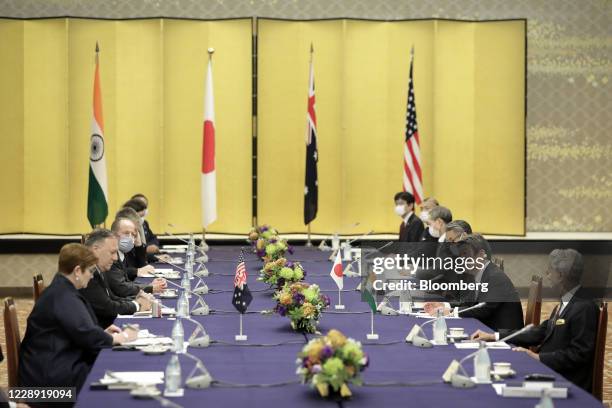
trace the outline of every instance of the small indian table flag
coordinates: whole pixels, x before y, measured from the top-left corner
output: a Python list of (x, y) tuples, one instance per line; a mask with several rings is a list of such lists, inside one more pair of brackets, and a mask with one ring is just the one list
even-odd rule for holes
[(335, 309), (344, 309), (345, 307), (341, 301), (341, 292), (343, 288), (343, 275), (344, 277), (342, 261), (340, 252), (338, 252), (335, 259), (330, 275), (336, 284), (338, 288), (338, 302), (335, 306)]
[(379, 340), (379, 335), (375, 333), (374, 328), (374, 315), (377, 311), (377, 305), (375, 297), (373, 285), (373, 281), (376, 279), (376, 275), (372, 271), (370, 273), (361, 286), (362, 294), (362, 300), (369, 304), (371, 314), (371, 331), (365, 336), (369, 340)]

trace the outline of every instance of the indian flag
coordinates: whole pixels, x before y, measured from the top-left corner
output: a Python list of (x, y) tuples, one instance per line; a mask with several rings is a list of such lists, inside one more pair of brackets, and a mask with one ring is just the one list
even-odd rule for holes
[(93, 103), (93, 116), (91, 129), (89, 178), (87, 216), (90, 224), (93, 228), (97, 225), (103, 224), (108, 214), (108, 199), (107, 176), (105, 157), (104, 128), (102, 102), (99, 73), (99, 47), (97, 43), (96, 44)]
[(373, 287), (373, 283), (376, 279), (376, 275), (371, 271), (368, 275), (363, 277), (361, 287), (362, 297), (361, 295), (362, 301), (366, 302), (370, 307), (373, 313), (377, 313), (377, 305), (375, 291)]
[(214, 102), (213, 87), (212, 64), (212, 55), (213, 49), (208, 50), (210, 56), (207, 70), (204, 101), (204, 115), (203, 134), (202, 155), (201, 178), (201, 193), (202, 219), (203, 227), (206, 228), (217, 219), (216, 198), (216, 179), (215, 156), (215, 125)]

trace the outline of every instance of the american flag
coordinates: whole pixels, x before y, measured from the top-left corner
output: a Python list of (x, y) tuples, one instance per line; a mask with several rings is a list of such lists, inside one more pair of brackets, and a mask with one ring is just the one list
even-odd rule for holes
[(423, 198), (422, 179), (420, 151), (419, 135), (417, 125), (416, 108), (413, 83), (413, 70), (414, 48), (411, 51), (409, 79), (408, 96), (406, 116), (405, 139), (404, 150), (403, 173), (403, 190), (411, 193), (414, 197), (417, 204), (421, 203)]
[(317, 139), (315, 100), (314, 71), (312, 58), (313, 52), (313, 48), (311, 44), (311, 55), (309, 79), (308, 101), (307, 120), (306, 147), (305, 189), (304, 190), (304, 224), (307, 225), (314, 220), (317, 214), (318, 206), (318, 183), (317, 164), (318, 160)]
[(232, 304), (241, 314), (245, 313), (253, 298), (246, 282), (247, 280), (247, 272), (243, 254), (241, 250), (240, 253), (234, 279), (234, 286), (235, 286), (232, 299)]
[(234, 280), (234, 287), (242, 287), (246, 283), (248, 275), (247, 273), (246, 266), (242, 250), (240, 251), (237, 268), (236, 268)]

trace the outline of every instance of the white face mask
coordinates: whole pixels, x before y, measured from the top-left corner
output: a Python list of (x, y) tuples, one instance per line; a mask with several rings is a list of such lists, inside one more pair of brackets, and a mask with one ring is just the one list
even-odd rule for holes
[(405, 206), (405, 205), (400, 204), (395, 206), (394, 210), (396, 214), (397, 215), (401, 217), (402, 216), (406, 213)]
[(441, 234), (440, 235), (440, 231), (436, 229), (432, 226), (430, 225), (428, 228), (429, 233), (432, 237), (437, 238), (439, 238)]
[(429, 211), (427, 210), (422, 210), (419, 215), (419, 217), (425, 224), (429, 218)]

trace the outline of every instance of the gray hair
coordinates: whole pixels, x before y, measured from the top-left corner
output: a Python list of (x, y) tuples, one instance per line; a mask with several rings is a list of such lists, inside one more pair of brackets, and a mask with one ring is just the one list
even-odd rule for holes
[(454, 220), (446, 225), (446, 231), (453, 231), (458, 233), (459, 234), (467, 233), (462, 225)]
[(579, 252), (573, 249), (554, 249), (549, 256), (550, 267), (561, 274), (563, 281), (575, 285), (573, 286), (580, 284), (581, 279), (584, 267), (583, 257)]
[(452, 215), (451, 211), (447, 208), (442, 206), (437, 206), (433, 208), (432, 208), (429, 213), (429, 219), (433, 221), (437, 219), (441, 219), (446, 223), (450, 223), (452, 220)]
[(95, 245), (103, 242), (109, 238), (116, 238), (116, 234), (110, 230), (101, 228), (100, 229), (96, 229), (89, 234), (84, 241), (84, 245), (90, 248)]

